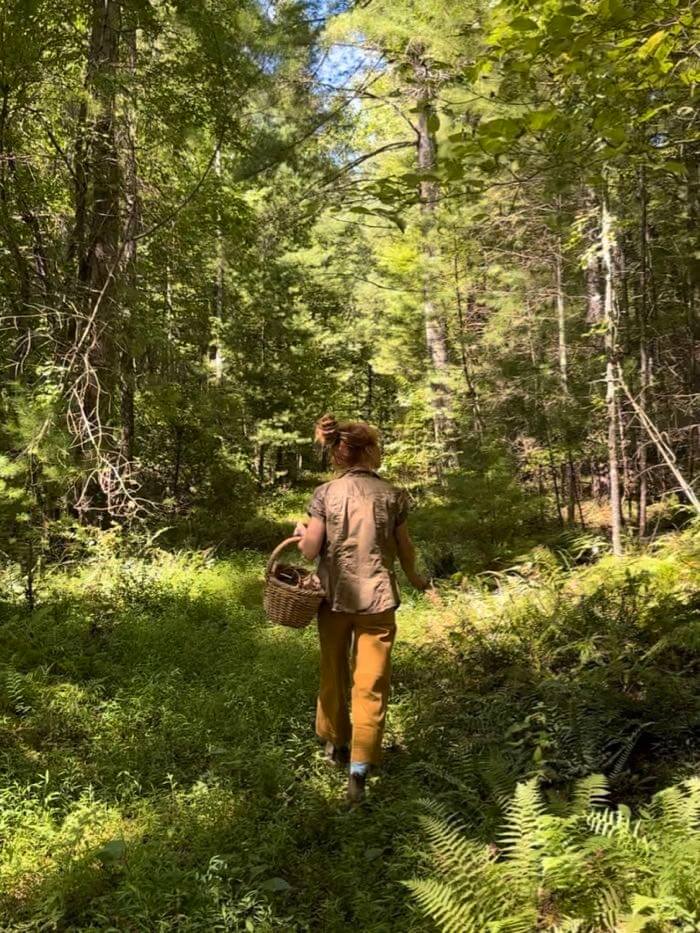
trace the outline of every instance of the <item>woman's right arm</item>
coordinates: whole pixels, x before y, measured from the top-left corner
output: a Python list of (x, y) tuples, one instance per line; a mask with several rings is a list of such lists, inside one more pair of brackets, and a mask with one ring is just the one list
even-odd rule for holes
[(397, 547), (397, 552), (401, 566), (412, 586), (422, 591), (428, 589), (430, 583), (425, 578), (416, 571), (415, 565), (416, 557), (415, 548), (408, 530), (407, 522), (404, 521), (395, 528), (395, 536)]
[(316, 516), (312, 516), (307, 526), (296, 525), (295, 533), (300, 532), (302, 526), (304, 529), (298, 544), (299, 549), (306, 558), (313, 561), (320, 553), (325, 539), (325, 522)]

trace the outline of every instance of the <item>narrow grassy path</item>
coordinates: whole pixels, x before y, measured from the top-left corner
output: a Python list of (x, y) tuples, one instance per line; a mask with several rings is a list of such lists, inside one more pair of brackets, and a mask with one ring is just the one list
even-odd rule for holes
[(315, 630), (291, 631), (269, 625), (261, 611), (262, 557), (249, 551), (224, 561), (187, 553), (146, 560), (99, 555), (74, 574), (58, 572), (45, 582), (39, 608), (31, 616), (9, 597), (0, 609), (0, 931), (49, 931), (428, 931), (432, 926), (415, 911), (404, 880), (435, 873), (417, 815), (420, 797), (434, 797), (462, 816), (470, 843), (483, 847), (497, 839), (517, 781), (541, 780), (551, 806), (560, 810), (575, 781), (592, 772), (609, 774), (611, 801), (642, 807), (655, 792), (697, 773), (700, 697), (697, 657), (700, 604), (697, 531), (691, 528), (641, 553), (567, 569), (545, 548), (536, 549), (496, 585), (451, 590), (441, 608), (408, 599), (401, 609), (384, 769), (364, 807), (349, 813), (343, 806), (344, 774), (326, 768), (313, 734), (318, 655)]
[(421, 861), (421, 840), (416, 828), (415, 805), (424, 788), (410, 737), (420, 706), (420, 683), (431, 677), (420, 662), (426, 610), (410, 606), (401, 611), (394, 698), (387, 733), (389, 747), (384, 774), (373, 783), (366, 807), (348, 813), (342, 804), (344, 774), (327, 770), (312, 731), (318, 660), (315, 630), (299, 632), (270, 627), (260, 611), (260, 558), (246, 554), (225, 563), (164, 557), (159, 567), (136, 561), (100, 563), (73, 577), (55, 577), (33, 617), (6, 605), (0, 632), (0, 655), (6, 659), (1, 679), (0, 760), (3, 775), (0, 872), (2, 930), (345, 930), (382, 931), (427, 929), (413, 910), (402, 881), (414, 874)]

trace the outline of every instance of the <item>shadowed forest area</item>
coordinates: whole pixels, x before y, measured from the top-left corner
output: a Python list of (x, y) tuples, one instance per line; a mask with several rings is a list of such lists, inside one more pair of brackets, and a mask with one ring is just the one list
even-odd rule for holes
[[(0, 931), (446, 931), (450, 933), (690, 933), (700, 930), (700, 251), (700, 175), (698, 6), (686, 0), (506, 0), (457, 4), (434, 0), (0, 0)], [(382, 434), (382, 474), (407, 491), (420, 568), (435, 584), (425, 596), (404, 582), (383, 763), (359, 808), (343, 806), (343, 773), (328, 768), (313, 732), (319, 646), (314, 626), (298, 632), (266, 621), (261, 595), (266, 557), (304, 515), (315, 487), (331, 476), (327, 453), (313, 444), (314, 422), (326, 412), (375, 424)]]

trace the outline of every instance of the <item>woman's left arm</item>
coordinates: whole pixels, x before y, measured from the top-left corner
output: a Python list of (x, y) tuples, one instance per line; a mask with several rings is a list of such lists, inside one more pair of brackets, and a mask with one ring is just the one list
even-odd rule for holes
[(298, 523), (294, 533), (301, 533), (301, 535), (298, 547), (301, 552), (307, 559), (312, 560), (316, 558), (320, 553), (323, 546), (325, 535), (325, 522), (316, 516), (312, 516), (307, 526)]

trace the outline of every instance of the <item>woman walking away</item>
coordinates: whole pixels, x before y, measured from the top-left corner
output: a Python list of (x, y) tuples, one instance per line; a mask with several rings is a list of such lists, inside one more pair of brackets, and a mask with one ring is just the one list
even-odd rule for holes
[[(317, 488), (308, 507), (309, 525), (298, 524), (295, 533), (301, 535), (299, 548), (307, 559), (319, 558), (318, 573), (327, 595), (319, 612), (318, 626), (321, 653), (316, 732), (326, 744), (326, 757), (335, 762), (351, 761), (347, 795), (352, 804), (364, 799), (365, 781), (371, 766), (379, 764), (390, 682), (390, 658), (396, 630), (395, 612), (400, 600), (393, 564), (397, 555), (411, 584), (422, 591), (429, 585), (415, 570), (415, 551), (407, 529), (408, 497), (376, 474), (380, 463), (378, 430), (363, 422), (339, 422), (328, 414), (316, 424), (316, 439), (329, 450), (337, 477)], [(348, 691), (351, 695), (352, 727), (348, 703)], [(352, 649), (352, 666), (348, 660)]]

